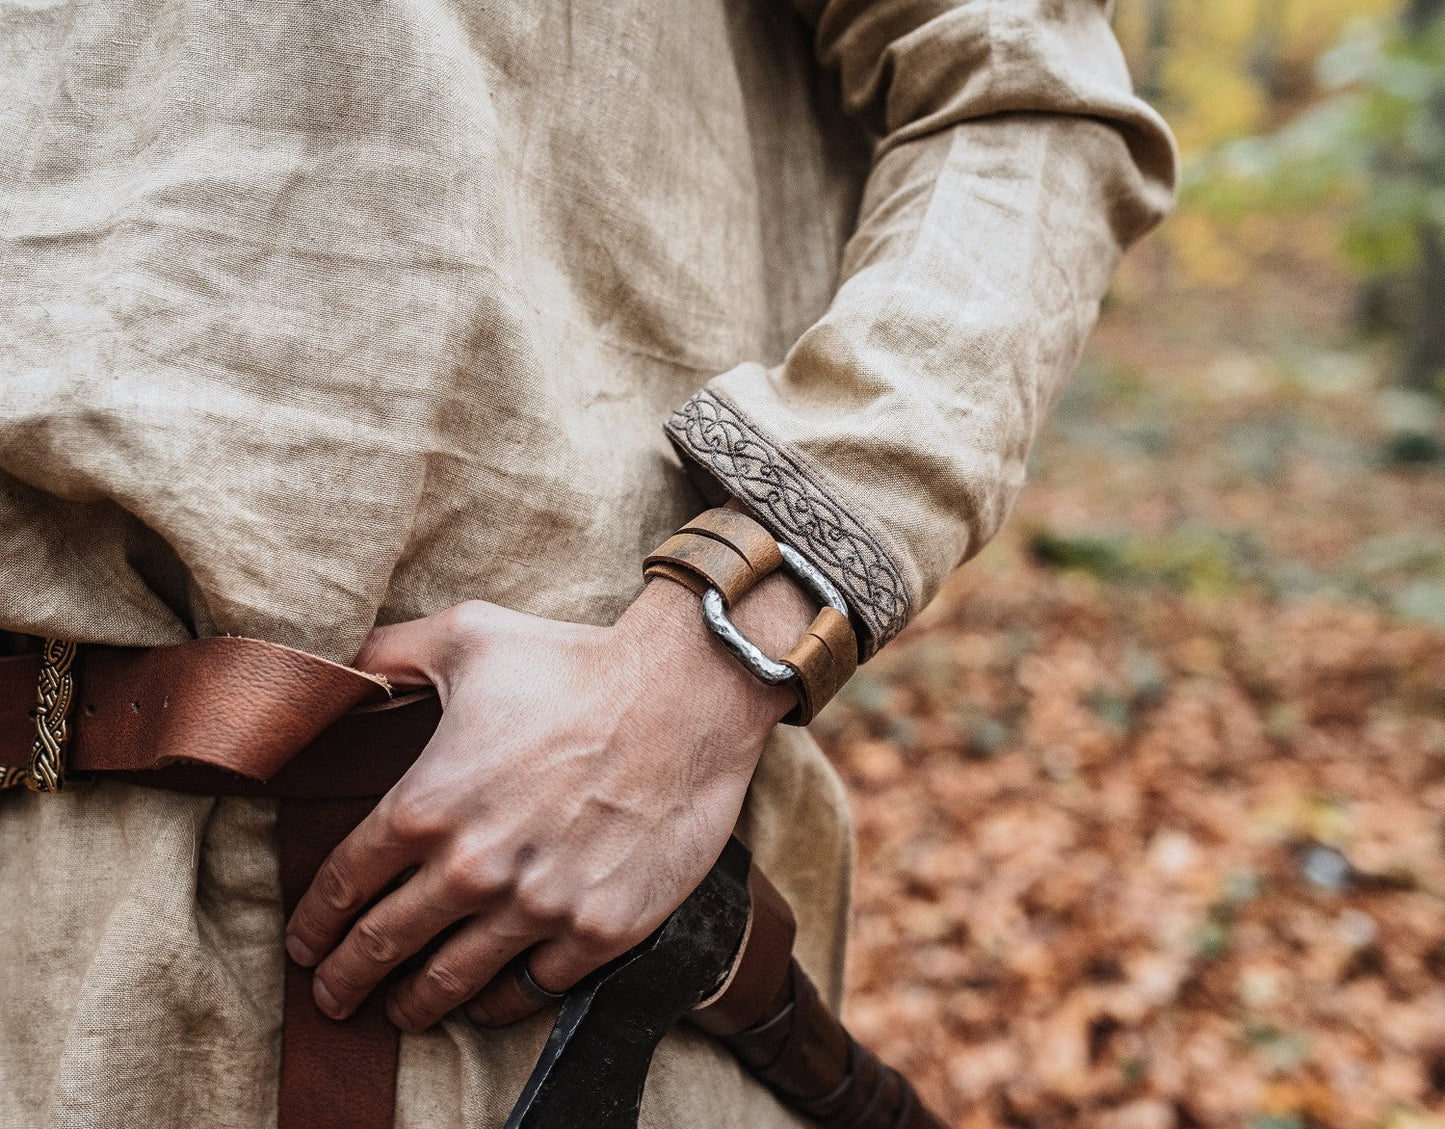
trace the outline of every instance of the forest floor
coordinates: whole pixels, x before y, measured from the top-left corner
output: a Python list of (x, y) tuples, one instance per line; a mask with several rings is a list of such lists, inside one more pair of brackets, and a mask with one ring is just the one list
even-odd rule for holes
[(1394, 403), (1383, 387), (1387, 353), (1349, 339), (1351, 289), (1344, 279), (1284, 260), (1266, 264), (1242, 286), (1198, 293), (1170, 284), (1165, 250), (1149, 244), (1128, 263), (1079, 371), (1035, 451), (1032, 479), (1005, 530), (821, 717), (816, 732), (853, 795), (860, 845), (847, 1011), (856, 1034), (911, 1076), (938, 1110), (958, 1127), (1031, 1126), (1445, 1129), (1445, 465), (1406, 465), (1383, 457)]

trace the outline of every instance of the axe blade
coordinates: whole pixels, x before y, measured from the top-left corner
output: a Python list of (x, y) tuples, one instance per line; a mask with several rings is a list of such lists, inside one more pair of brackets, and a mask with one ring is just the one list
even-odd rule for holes
[(595, 972), (569, 993), (538, 1061), (508, 1119), (504, 1129), (636, 1129), (644, 1085), (653, 1054), (662, 1038), (682, 1016), (708, 998), (728, 975), (746, 934), (750, 907), (748, 883), (751, 855), (735, 837), (698, 888), (646, 941)]

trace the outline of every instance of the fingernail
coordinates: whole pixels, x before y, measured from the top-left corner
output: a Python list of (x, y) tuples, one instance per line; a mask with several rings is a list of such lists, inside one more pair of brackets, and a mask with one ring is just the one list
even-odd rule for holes
[(341, 1018), (341, 1010), (336, 1000), (321, 979), (314, 979), (313, 993), (317, 1006), (324, 1014), (337, 1019)]
[(285, 946), (288, 953), (295, 962), (306, 967), (314, 965), (316, 959), (314, 954), (300, 939), (293, 935), (287, 935), (285, 942)]

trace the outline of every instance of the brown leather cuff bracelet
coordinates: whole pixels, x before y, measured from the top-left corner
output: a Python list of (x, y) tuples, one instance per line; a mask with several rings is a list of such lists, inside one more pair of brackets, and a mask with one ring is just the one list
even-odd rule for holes
[(777, 542), (761, 525), (745, 514), (732, 510), (719, 508), (706, 511), (682, 527), (644, 560), (644, 574), (648, 579), (661, 575), (682, 584), (701, 597), (709, 587), (717, 588), (726, 607), (780, 566), (782, 558)]
[[(644, 575), (649, 579), (662, 577), (683, 585), (702, 597), (704, 621), (723, 644), (752, 674), (767, 685), (792, 685), (800, 704), (783, 719), (784, 724), (807, 725), (853, 673), (857, 665), (857, 640), (842, 596), (831, 582), (792, 547), (776, 541), (761, 525), (743, 513), (727, 509), (711, 509), (689, 522), (644, 560)], [(726, 608), (779, 566), (785, 567), (823, 606), (803, 636), (780, 660), (771, 659), (741, 633), (726, 615)]]

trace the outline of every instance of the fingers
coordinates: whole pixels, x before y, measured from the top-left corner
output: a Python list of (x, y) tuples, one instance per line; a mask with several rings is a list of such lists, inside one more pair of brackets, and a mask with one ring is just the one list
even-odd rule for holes
[(472, 919), (444, 943), (421, 970), (393, 988), (388, 1001), (388, 1015), (402, 1030), (419, 1031), (437, 1022), (450, 1011), (471, 1001), (467, 1012), (482, 1025), (498, 1026), (526, 1017), (545, 1003), (523, 989), (513, 971), (503, 967), (524, 951), (533, 980), (543, 992), (562, 992), (645, 937), (653, 929), (615, 901), (569, 914), (563, 923), (556, 913), (537, 904), (539, 895), (513, 891), (500, 912)]
[(392, 969), (420, 950), (438, 934), (463, 916), (465, 910), (449, 901), (432, 868), (425, 868), (365, 913), (349, 931), (338, 946), (318, 965), (312, 989), (319, 1010), (337, 1020), (349, 1016)]
[(413, 843), (390, 832), (388, 817), (378, 807), (328, 856), (299, 902), (287, 926), (286, 949), (293, 959), (303, 966), (314, 966), (336, 945), (358, 913), (402, 871), (420, 860)]
[(516, 1022), (555, 1002), (545, 997), (565, 992), (595, 970), (628, 950), (637, 940), (628, 933), (603, 938), (593, 935), (584, 938), (574, 934), (562, 939), (546, 941), (521, 957), (538, 992), (529, 991), (518, 967), (509, 967), (491, 981), (466, 1007), (466, 1015), (481, 1026), (499, 1027)]
[(404, 1031), (414, 1032), (424, 1030), (477, 994), (508, 962), (536, 939), (531, 930), (503, 926), (484, 917), (471, 920), (445, 942), (428, 960), (423, 968), (393, 988), (387, 1002), (387, 1013), (393, 1023)]
[(534, 980), (540, 985), (553, 990), (568, 989), (596, 969), (618, 957), (648, 935), (634, 936), (633, 931), (602, 937), (574, 931), (566, 937), (552, 940), (538, 946), (530, 955), (529, 966)]
[(501, 610), (483, 601), (468, 601), (429, 617), (373, 628), (352, 664), (358, 669), (381, 676), (398, 685), (443, 685), (447, 671), (458, 651), (486, 637)]
[(434, 675), (443, 649), (441, 615), (374, 628), (364, 642), (352, 665), (361, 670), (380, 676), (397, 685), (425, 685), (435, 681)]
[(486, 985), (465, 1007), (466, 1015), (479, 1025), (486, 1027), (501, 1027), (518, 1021), (556, 1002), (565, 989), (552, 989), (543, 985), (530, 974), (529, 962), (530, 952), (523, 952)]

